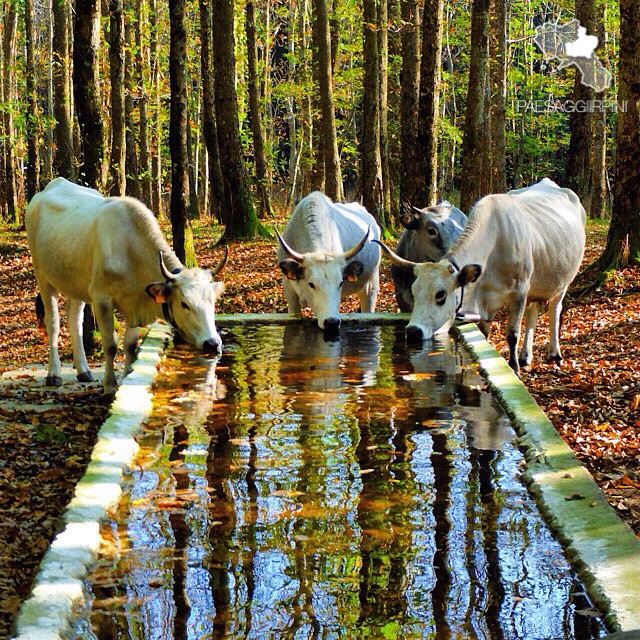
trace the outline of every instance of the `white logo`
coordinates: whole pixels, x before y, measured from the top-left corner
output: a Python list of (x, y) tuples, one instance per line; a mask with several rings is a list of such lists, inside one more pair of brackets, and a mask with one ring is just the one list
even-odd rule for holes
[(585, 85), (591, 87), (597, 92), (601, 92), (610, 87), (612, 80), (612, 73), (605, 68), (595, 51), (599, 43), (597, 36), (587, 35), (587, 29), (582, 27), (579, 21), (574, 19), (566, 24), (547, 23), (541, 26), (537, 27), (534, 41), (544, 54), (547, 60), (555, 59), (559, 61), (558, 71), (570, 66), (575, 66), (581, 74), (581, 82)]

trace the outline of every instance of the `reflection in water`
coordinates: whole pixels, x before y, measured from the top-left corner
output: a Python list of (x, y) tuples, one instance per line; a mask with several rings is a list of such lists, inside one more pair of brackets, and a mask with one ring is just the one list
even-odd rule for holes
[(92, 604), (76, 628), (76, 638), (160, 639), (181, 638), (486, 638), (505, 639), (598, 638), (605, 632), (600, 620), (580, 612), (589, 607), (582, 588), (518, 478), (522, 456), (512, 443), (513, 431), (463, 350), (445, 338), (419, 349), (406, 347), (401, 329), (373, 326), (344, 330), (340, 341), (325, 341), (323, 334), (306, 326), (237, 328), (225, 335), (228, 350), (217, 363), (176, 351), (158, 390), (157, 408), (141, 442), (145, 454), (131, 484), (130, 495), (113, 522), (103, 529), (107, 543), (90, 585)]

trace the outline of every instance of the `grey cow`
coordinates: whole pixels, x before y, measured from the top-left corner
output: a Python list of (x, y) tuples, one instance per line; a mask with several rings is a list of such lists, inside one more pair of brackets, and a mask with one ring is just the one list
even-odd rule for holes
[(283, 285), (290, 313), (300, 315), (302, 307), (309, 306), (316, 317), (320, 328), (329, 331), (335, 331), (340, 327), (339, 306), (341, 298), (354, 293), (358, 294), (361, 312), (374, 312), (379, 288), (379, 273), (380, 249), (368, 239), (380, 239), (380, 230), (374, 218), (359, 203), (337, 204), (320, 192), (313, 192), (300, 201), (293, 213), (282, 236), (278, 235), (280, 246), (278, 250), (278, 261), (283, 274)]
[[(400, 221), (405, 228), (396, 247), (396, 254), (405, 259), (415, 262), (435, 262), (441, 259), (453, 245), (466, 225), (467, 217), (462, 211), (445, 200), (434, 206), (419, 209), (404, 203)], [(392, 263), (391, 274), (394, 282), (396, 299), (401, 312), (412, 312), (414, 304), (413, 294), (411, 290), (415, 277), (412, 271), (403, 269)]]

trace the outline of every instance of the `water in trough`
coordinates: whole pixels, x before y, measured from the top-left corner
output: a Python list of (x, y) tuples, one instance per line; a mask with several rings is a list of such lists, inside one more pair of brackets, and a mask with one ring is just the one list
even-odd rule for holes
[(177, 348), (169, 355), (158, 383), (154, 414), (145, 428), (139, 465), (131, 476), (127, 497), (103, 529), (105, 545), (87, 586), (88, 604), (74, 629), (75, 638), (133, 640), (162, 639), (388, 638), (578, 640), (601, 637), (606, 631), (560, 545), (549, 531), (520, 478), (524, 464), (509, 421), (492, 398), (466, 351), (447, 336), (419, 348), (406, 346), (402, 326), (345, 326), (340, 340), (326, 341), (316, 327), (295, 325), (237, 327), (224, 331), (225, 353), (216, 361)]

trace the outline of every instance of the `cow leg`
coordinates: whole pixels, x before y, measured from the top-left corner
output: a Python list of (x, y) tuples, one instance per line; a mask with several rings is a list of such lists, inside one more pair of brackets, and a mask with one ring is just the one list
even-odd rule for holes
[(565, 288), (559, 295), (549, 301), (548, 309), (549, 329), (550, 337), (548, 363), (554, 362), (560, 367), (562, 363), (562, 357), (559, 342), (559, 333), (562, 310), (562, 303), (567, 290)]
[(533, 345), (535, 332), (537, 325), (539, 310), (537, 303), (533, 302), (526, 306), (524, 317), (525, 327), (524, 336), (519, 358), (519, 363), (520, 367), (529, 368), (533, 358)]
[(109, 395), (114, 394), (117, 390), (117, 382), (114, 369), (114, 361), (117, 350), (117, 336), (114, 330), (114, 309), (111, 301), (106, 298), (95, 300), (94, 309), (98, 326), (101, 334), (104, 354), (105, 354), (105, 370), (103, 384), (103, 395)]
[(125, 333), (124, 339), (125, 353), (125, 376), (132, 371), (132, 365), (136, 358), (139, 333), (139, 327), (127, 327)]
[(48, 284), (43, 285), (39, 282), (39, 287), (44, 308), (45, 314), (45, 325), (48, 337), (49, 345), (49, 354), (48, 373), (45, 382), (45, 386), (53, 386), (57, 387), (62, 385), (61, 370), (61, 365), (58, 350), (58, 342), (59, 338), (60, 324), (57, 292)]
[(94, 380), (87, 361), (83, 343), (83, 313), (85, 304), (82, 300), (70, 299), (67, 309), (67, 319), (73, 351), (73, 363), (77, 373), (77, 379), (81, 382), (90, 382)]
[(371, 277), (367, 283), (358, 293), (360, 304), (360, 312), (370, 313), (374, 312), (376, 307), (377, 299), (379, 292), (379, 274), (377, 270)]
[(517, 347), (520, 336), (520, 329), (526, 306), (526, 293), (516, 293), (514, 297), (510, 308), (506, 339), (509, 347), (509, 364), (515, 373), (519, 375), (519, 365), (517, 355)]

